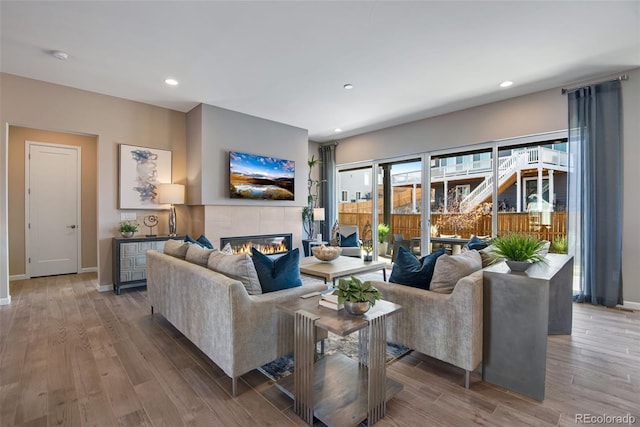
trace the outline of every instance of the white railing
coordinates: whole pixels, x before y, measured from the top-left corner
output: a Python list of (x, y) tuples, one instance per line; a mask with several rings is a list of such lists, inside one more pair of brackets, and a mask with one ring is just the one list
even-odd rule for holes
[[(431, 168), (431, 182), (447, 180), (451, 181), (464, 178), (485, 177), (484, 181), (461, 202), (461, 206), (471, 209), (487, 197), (492, 190), (493, 179), (491, 158), (469, 162)], [(540, 165), (557, 170), (566, 171), (568, 163), (568, 153), (560, 151), (541, 147), (533, 147), (511, 152), (510, 156), (499, 158), (499, 183), (501, 184), (513, 174), (517, 167), (526, 168)], [(391, 175), (391, 182), (393, 186), (421, 184), (421, 170), (416, 170)]]
[[(460, 202), (460, 212), (466, 212), (474, 208), (491, 194), (493, 190), (493, 175), (489, 175), (481, 183)], [(527, 151), (521, 151), (517, 152), (514, 152), (511, 156), (499, 159), (498, 176), (498, 182), (500, 186), (503, 183), (525, 164), (526, 164), (527, 155)]]

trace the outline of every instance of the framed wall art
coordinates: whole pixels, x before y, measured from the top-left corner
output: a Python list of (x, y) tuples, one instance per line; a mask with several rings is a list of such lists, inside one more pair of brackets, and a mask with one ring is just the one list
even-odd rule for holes
[(294, 200), (295, 176), (295, 161), (232, 151), (229, 154), (229, 168), (230, 198), (237, 198), (267, 200)]
[(168, 150), (119, 144), (119, 209), (170, 209), (169, 205), (158, 204), (158, 184), (172, 182), (172, 152)]

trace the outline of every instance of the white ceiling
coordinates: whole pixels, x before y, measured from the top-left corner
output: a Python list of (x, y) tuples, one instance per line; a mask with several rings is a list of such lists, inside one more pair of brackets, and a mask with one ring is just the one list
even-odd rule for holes
[[(1, 1), (1, 71), (186, 112), (201, 102), (308, 129), (310, 139), (321, 142), (338, 138), (333, 129), (343, 128), (343, 137), (596, 77), (640, 67), (640, 1), (544, 1), (470, 1), (466, 2), (340, 1), (222, 2), (204, 1), (65, 1)], [(67, 61), (56, 60), (48, 52), (58, 49), (70, 53)], [(173, 88), (164, 83), (165, 78), (174, 77), (181, 83)], [(497, 87), (504, 80), (515, 81), (509, 90)], [(346, 82), (356, 86), (350, 92), (342, 88)]]

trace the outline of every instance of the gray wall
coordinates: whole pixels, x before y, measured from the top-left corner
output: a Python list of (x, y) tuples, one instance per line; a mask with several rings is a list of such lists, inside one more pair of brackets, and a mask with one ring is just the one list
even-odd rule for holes
[[(202, 104), (187, 113), (187, 118), (189, 130), (187, 144), (189, 188), (189, 203), (207, 205), (245, 205), (278, 206), (302, 206), (306, 200), (306, 180), (307, 174), (308, 136), (307, 130), (225, 109)], [(260, 201), (229, 198), (229, 150), (265, 156), (273, 157), (295, 161), (295, 201)]]
[[(471, 144), (567, 129), (567, 98), (557, 88), (439, 116), (340, 140), (336, 154), (338, 164), (380, 159), (464, 146)], [(636, 278), (635, 262), (640, 249), (640, 194), (637, 190), (637, 185), (640, 181), (640, 101), (640, 68), (628, 72), (630, 80), (622, 82), (623, 91), (624, 185), (623, 236), (623, 295), (625, 301), (633, 303), (634, 308), (640, 309), (640, 283)]]

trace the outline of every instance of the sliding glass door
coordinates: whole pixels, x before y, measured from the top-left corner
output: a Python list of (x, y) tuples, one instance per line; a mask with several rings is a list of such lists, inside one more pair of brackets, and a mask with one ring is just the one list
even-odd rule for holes
[(494, 181), (492, 153), (492, 149), (484, 149), (475, 151), (451, 153), (431, 157), (430, 191), (431, 195), (430, 205), (431, 213), (430, 238), (432, 249), (445, 245), (456, 254), (463, 245), (455, 240), (468, 240), (474, 235), (484, 238), (491, 236), (492, 232), (491, 216)]
[[(379, 204), (378, 221), (380, 225), (379, 234), (379, 256), (395, 259), (394, 247), (396, 252), (399, 246), (403, 246), (417, 255), (421, 254), (422, 219), (423, 205), (422, 182), (423, 171), (421, 158), (414, 158), (405, 160), (379, 164), (378, 169)], [(385, 236), (380, 234), (388, 229)]]

